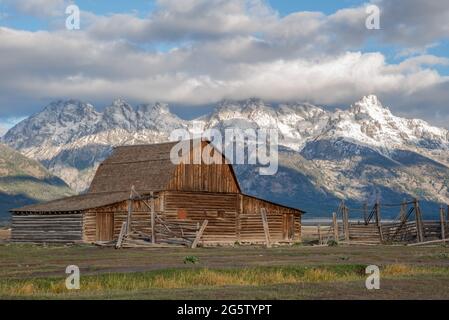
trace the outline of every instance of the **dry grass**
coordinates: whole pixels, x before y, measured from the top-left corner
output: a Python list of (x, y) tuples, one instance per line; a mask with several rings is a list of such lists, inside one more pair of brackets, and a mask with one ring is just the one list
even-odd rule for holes
[(7, 240), (9, 239), (11, 234), (11, 230), (9, 229), (4, 229), (0, 227), (0, 240)]
[[(65, 288), (65, 278), (42, 278), (23, 280), (0, 280), (0, 297), (21, 297), (46, 296), (55, 297), (74, 296), (84, 294), (98, 294), (108, 292), (135, 292), (148, 289), (175, 289), (208, 288), (233, 286), (256, 287), (271, 285), (307, 283), (324, 283), (362, 280), (366, 277), (363, 265), (348, 265), (344, 266), (302, 267), (278, 267), (231, 269), (210, 269), (204, 268), (157, 271), (141, 273), (115, 273), (81, 277), (81, 289), (70, 291)], [(392, 264), (382, 268), (382, 276), (392, 278), (396, 277), (413, 276), (420, 274), (449, 274), (448, 268), (421, 268), (398, 264)]]

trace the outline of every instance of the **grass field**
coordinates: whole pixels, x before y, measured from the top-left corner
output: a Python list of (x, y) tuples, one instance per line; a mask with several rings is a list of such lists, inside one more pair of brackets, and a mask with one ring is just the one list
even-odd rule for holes
[[(357, 299), (449, 299), (449, 248), (441, 246), (428, 248), (393, 246), (360, 247), (354, 246), (318, 247), (304, 246), (282, 247), (267, 249), (259, 247), (210, 248), (188, 249), (183, 248), (157, 249), (131, 249), (121, 250), (89, 246), (43, 246), (3, 244), (0, 248), (0, 298), (45, 298), (143, 299)], [(381, 267), (381, 290), (367, 290), (365, 286), (365, 267), (372, 264)], [(65, 267), (72, 264), (79, 266), (81, 271), (81, 289), (68, 291), (65, 287)], [(198, 261), (194, 265), (187, 261)]]

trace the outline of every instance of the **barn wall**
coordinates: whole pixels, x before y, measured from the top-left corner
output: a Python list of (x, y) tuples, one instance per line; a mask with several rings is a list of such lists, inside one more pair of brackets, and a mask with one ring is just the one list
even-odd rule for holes
[(294, 231), (293, 240), (297, 241), (301, 240), (301, 218), (299, 211), (281, 206), (259, 199), (245, 195), (239, 195), (241, 218), (241, 230), (240, 237), (241, 241), (255, 242), (256, 241), (265, 241), (265, 236), (261, 219), (260, 210), (264, 207), (267, 211), (267, 217), (270, 234), (272, 241), (280, 241), (287, 240), (287, 234), (289, 226), (286, 220), (292, 219)]
[[(240, 241), (242, 242), (261, 243), (265, 242), (265, 237), (260, 210), (262, 208), (266, 208), (270, 235), (272, 242), (284, 241), (288, 238), (285, 234), (287, 228), (285, 224), (286, 215), (290, 215), (293, 223), (294, 235), (292, 240), (299, 241), (301, 238), (301, 228), (299, 211), (279, 206), (266, 201), (239, 194), (220, 194), (200, 193), (178, 192), (165, 192), (164, 203), (165, 209), (164, 213), (169, 219), (178, 220), (178, 211), (185, 211), (189, 220), (201, 222), (207, 219), (209, 223), (203, 236), (202, 240), (207, 243), (230, 242)], [(222, 217), (217, 216), (220, 210), (224, 211)]]
[(11, 240), (15, 242), (56, 243), (78, 242), (82, 240), (82, 213), (72, 214), (18, 214), (16, 213), (12, 215), (12, 225)]
[[(201, 155), (204, 149), (208, 144), (203, 142), (201, 147), (196, 148), (188, 154), (189, 159), (177, 166), (167, 188), (168, 190), (183, 191), (195, 191), (214, 192), (235, 193), (239, 192), (238, 184), (232, 172), (230, 165), (226, 163), (226, 160), (221, 153), (214, 149), (211, 149), (211, 154), (213, 158), (213, 164), (204, 164)], [(193, 164), (195, 159), (201, 159), (201, 164)], [(214, 164), (220, 162), (222, 164)]]
[(236, 217), (238, 205), (238, 194), (199, 193), (166, 191), (164, 198), (164, 214), (169, 222), (170, 220), (179, 221), (178, 214), (186, 213), (186, 220), (201, 223), (207, 219), (208, 224), (202, 238), (202, 242), (214, 243), (217, 242), (234, 242), (237, 240), (236, 233)]
[[(114, 224), (113, 239), (118, 239), (122, 225), (126, 220), (128, 212), (128, 201), (124, 201), (113, 205), (88, 210), (85, 214), (83, 222), (83, 238), (85, 242), (95, 242), (97, 235), (97, 214), (110, 214), (114, 215)], [(133, 201), (132, 225), (132, 229), (149, 234), (151, 231), (151, 224), (150, 211), (143, 201)], [(155, 201), (155, 211), (160, 211), (160, 200), (158, 197)], [(155, 195), (159, 195), (156, 192)]]
[[(233, 243), (237, 241), (256, 243), (265, 243), (265, 236), (260, 212), (260, 208), (266, 208), (270, 235), (273, 242), (283, 241), (287, 239), (286, 233), (287, 231), (286, 220), (291, 218), (294, 225), (294, 240), (298, 242), (301, 238), (299, 211), (279, 206), (266, 201), (235, 193), (207, 193), (176, 191), (165, 191), (158, 194), (158, 198), (155, 202), (155, 210), (158, 214), (163, 215), (168, 222), (177, 222), (196, 223), (200, 224), (207, 219), (209, 223), (203, 235), (201, 242), (210, 244), (217, 243)], [(96, 242), (96, 214), (114, 214), (114, 239), (118, 238), (122, 224), (126, 220), (128, 209), (128, 200), (117, 204), (87, 211), (83, 219), (84, 233), (84, 241), (89, 242)], [(140, 231), (147, 234), (151, 234), (150, 209), (140, 201), (133, 201), (132, 229)], [(185, 213), (186, 217), (182, 217)]]

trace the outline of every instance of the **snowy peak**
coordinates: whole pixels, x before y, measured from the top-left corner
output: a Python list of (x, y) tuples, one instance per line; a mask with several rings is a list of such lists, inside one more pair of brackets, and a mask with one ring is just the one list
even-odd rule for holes
[(376, 120), (381, 122), (390, 121), (392, 120), (393, 116), (389, 108), (383, 106), (377, 96), (373, 95), (368, 95), (370, 96), (365, 96), (359, 101), (355, 103), (349, 108), (349, 112), (353, 114), (357, 120)]

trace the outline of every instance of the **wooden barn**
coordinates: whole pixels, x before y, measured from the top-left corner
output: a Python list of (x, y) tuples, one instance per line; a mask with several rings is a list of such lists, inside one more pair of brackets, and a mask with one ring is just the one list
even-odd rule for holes
[[(273, 243), (301, 241), (301, 210), (284, 206), (251, 196), (243, 194), (232, 167), (222, 154), (205, 141), (195, 143), (191, 140), (180, 164), (173, 164), (170, 158), (170, 153), (176, 142), (148, 145), (123, 146), (115, 148), (111, 156), (100, 165), (87, 193), (80, 195), (12, 210), (12, 240), (18, 242), (56, 242), (63, 243), (72, 242), (95, 243), (114, 242), (118, 245), (161, 244), (179, 244), (187, 246), (244, 243), (263, 243), (269, 245)], [(216, 161), (211, 164), (206, 164), (201, 160), (194, 165), (193, 158), (200, 159), (205, 147)]]

